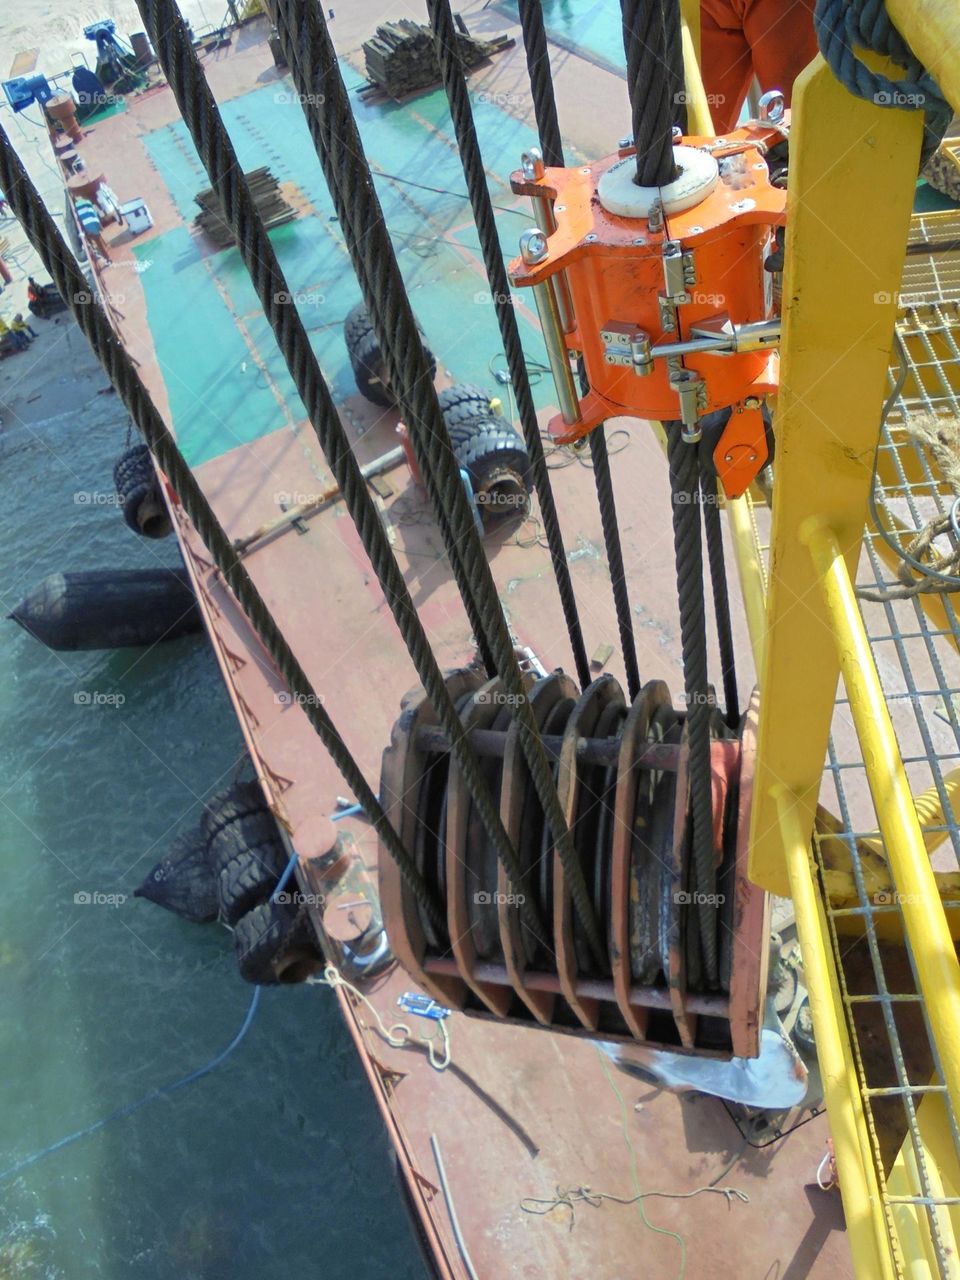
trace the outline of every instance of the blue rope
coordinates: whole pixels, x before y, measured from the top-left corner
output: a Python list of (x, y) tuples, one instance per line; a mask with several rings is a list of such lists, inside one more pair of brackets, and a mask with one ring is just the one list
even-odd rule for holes
[[(891, 21), (884, 0), (816, 0), (814, 19), (820, 50), (834, 74), (851, 93), (885, 108), (924, 111), (926, 119), (922, 158), (924, 162), (938, 146), (954, 114), (935, 80), (919, 61)], [(891, 59), (906, 70), (904, 78), (898, 81), (870, 69), (855, 53), (856, 47), (868, 49)]]
[[(260, 999), (262, 989), (258, 986), (255, 990), (241, 1027), (229, 1044), (207, 1064), (174, 1081), (161, 1086), (133, 1102), (124, 1105), (92, 1124), (65, 1137), (0, 1171), (0, 1183), (14, 1176), (48, 1156), (106, 1127), (115, 1121), (134, 1113), (151, 1102), (170, 1095), (213, 1072), (233, 1053), (243, 1040), (252, 1024)], [(282, 891), (292, 875), (297, 861), (297, 854), (293, 853), (271, 897), (271, 902)]]
[(117, 1120), (134, 1113), (153, 1101), (169, 1095), (210, 1073), (229, 1057), (244, 1038), (253, 1020), (262, 990), (257, 986), (239, 1031), (227, 1047), (206, 1065), (177, 1080), (157, 1088), (138, 1100), (124, 1105), (92, 1124), (65, 1137), (0, 1171), (0, 1182), (5, 1181), (50, 1155), (106, 1127)]

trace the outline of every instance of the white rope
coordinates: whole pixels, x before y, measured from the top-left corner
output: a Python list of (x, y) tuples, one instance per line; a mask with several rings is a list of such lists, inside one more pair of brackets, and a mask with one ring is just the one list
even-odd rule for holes
[[(437, 1020), (438, 1031), (431, 1035), (420, 1035), (419, 1040), (414, 1040), (411, 1028), (404, 1022), (395, 1022), (388, 1027), (380, 1013), (365, 994), (345, 978), (333, 964), (327, 964), (322, 977), (310, 979), (313, 984), (325, 985), (331, 988), (343, 988), (366, 1006), (375, 1020), (374, 1029), (390, 1047), (401, 1048), (409, 1043), (425, 1046), (431, 1067), (438, 1071), (443, 1071), (449, 1066), (451, 1059), (450, 1037), (445, 1018)], [(441, 1050), (438, 1054), (436, 1045), (438, 1033), (441, 1041)]]

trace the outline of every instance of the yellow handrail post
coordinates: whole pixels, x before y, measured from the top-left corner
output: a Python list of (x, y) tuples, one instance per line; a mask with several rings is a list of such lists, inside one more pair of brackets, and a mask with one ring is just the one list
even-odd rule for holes
[(789, 893), (779, 819), (771, 788), (783, 784), (797, 797), (806, 834), (812, 833), (839, 668), (828, 616), (813, 561), (799, 540), (799, 528), (810, 516), (822, 516), (836, 533), (843, 552), (853, 562), (859, 553), (896, 313), (896, 303), (919, 155), (922, 122), (916, 114), (886, 109), (850, 96), (819, 57), (795, 82), (787, 220), (789, 231), (783, 297), (781, 384), (775, 424), (776, 446), (770, 586), (765, 639), (756, 786), (750, 837), (750, 879), (779, 894)]
[(850, 1243), (859, 1276), (869, 1280), (887, 1280), (895, 1275), (885, 1223), (885, 1214), (860, 1095), (857, 1073), (846, 1027), (841, 1017), (842, 1003), (828, 944), (826, 917), (814, 886), (814, 870), (807, 836), (798, 816), (801, 810), (796, 797), (783, 787), (776, 787), (774, 794), (783, 843), (790, 891), (795, 904), (797, 927), (815, 1032), (818, 1057)]

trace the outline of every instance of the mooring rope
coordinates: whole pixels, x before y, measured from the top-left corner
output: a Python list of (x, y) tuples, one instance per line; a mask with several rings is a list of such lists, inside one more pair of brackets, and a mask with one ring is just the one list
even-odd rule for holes
[[(953, 117), (953, 112), (934, 78), (918, 59), (892, 23), (884, 0), (816, 0), (814, 19), (820, 50), (835, 75), (852, 94), (887, 108), (923, 111), (925, 116), (922, 162), (926, 162), (939, 145)], [(896, 80), (869, 68), (856, 53), (858, 47), (886, 56), (905, 69), (904, 79)]]

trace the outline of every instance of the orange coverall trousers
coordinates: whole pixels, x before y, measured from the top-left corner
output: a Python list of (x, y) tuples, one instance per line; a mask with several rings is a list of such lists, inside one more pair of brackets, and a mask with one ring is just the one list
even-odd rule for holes
[(818, 48), (813, 23), (814, 0), (701, 0), (701, 65), (704, 84), (717, 133), (721, 135), (734, 127), (755, 75), (763, 91), (781, 89), (789, 106), (793, 82), (797, 75), (814, 57)]

